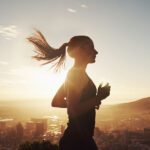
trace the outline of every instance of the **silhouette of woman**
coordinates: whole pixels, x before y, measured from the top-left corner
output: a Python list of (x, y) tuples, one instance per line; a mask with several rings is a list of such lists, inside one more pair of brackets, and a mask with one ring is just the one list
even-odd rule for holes
[(67, 108), (68, 118), (68, 125), (62, 137), (59, 142), (59, 150), (96, 150), (98, 149), (93, 139), (95, 123), (95, 117), (96, 113), (95, 109), (100, 107), (101, 100), (105, 99), (110, 93), (110, 88), (109, 84), (102, 87), (101, 84), (97, 90), (95, 85), (86, 72), (87, 65), (90, 63), (94, 63), (96, 56), (98, 53), (94, 47), (93, 41), (87, 36), (81, 35), (72, 37), (69, 42), (65, 43), (59, 48), (55, 49), (49, 46), (41, 32), (37, 30), (35, 35), (29, 37), (28, 40), (35, 45), (36, 49), (37, 55), (32, 57), (38, 60), (43, 60), (48, 61), (43, 64), (51, 63), (57, 59), (60, 60), (54, 65), (56, 70), (58, 71), (65, 61), (66, 50), (69, 55), (74, 59), (74, 63), (73, 67), (69, 70), (64, 83), (60, 87), (52, 101), (52, 106), (55, 107)]

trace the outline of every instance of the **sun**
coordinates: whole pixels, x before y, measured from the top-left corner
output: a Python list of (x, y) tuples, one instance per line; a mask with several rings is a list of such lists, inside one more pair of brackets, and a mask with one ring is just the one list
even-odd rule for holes
[[(47, 100), (51, 99), (65, 80), (67, 74), (67, 70), (63, 69), (60, 72), (56, 73), (48, 68), (42, 67), (26, 67), (19, 69), (14, 72), (17, 76), (16, 75), (15, 81), (18, 81), (20, 84), (13, 88), (13, 92), (15, 89), (15, 97), (18, 98), (22, 97), (28, 99), (43, 99)], [(25, 82), (19, 82), (21, 79), (21, 81), (23, 80)]]
[[(37, 73), (35, 77), (34, 75), (34, 84), (35, 82), (34, 86), (36, 86), (36, 90), (37, 88), (40, 92), (39, 91), (39, 95), (41, 91), (41, 93), (44, 93), (42, 94), (49, 92), (50, 96), (54, 95), (57, 91), (57, 90), (65, 80), (67, 73), (67, 71), (65, 70), (61, 70), (61, 72), (57, 73), (56, 73), (53, 71), (46, 70), (42, 69), (40, 69)], [(48, 92), (45, 92), (46, 91)]]

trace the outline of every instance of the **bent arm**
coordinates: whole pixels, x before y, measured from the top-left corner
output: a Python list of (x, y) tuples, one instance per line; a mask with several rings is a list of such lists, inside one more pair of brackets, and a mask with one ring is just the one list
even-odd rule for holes
[(101, 104), (101, 99), (97, 96), (94, 97), (89, 99), (89, 100), (82, 102), (78, 101), (80, 100), (80, 96), (76, 94), (76, 93), (72, 91), (73, 92), (70, 92), (68, 103), (68, 111), (70, 115), (70, 116), (75, 117), (76, 117), (83, 114), (87, 112), (91, 109), (96, 108), (94, 107)]
[(89, 80), (85, 74), (84, 72), (78, 71), (73, 71), (71, 72), (70, 72), (66, 81), (67, 99), (67, 106), (68, 112), (71, 117), (76, 117), (83, 114), (87, 112), (91, 109), (95, 108), (96, 106), (100, 104), (100, 100), (101, 100), (99, 97), (95, 96), (91, 98), (86, 101), (80, 101), (84, 88), (86, 87)]
[(63, 83), (60, 88), (59, 88), (52, 101), (51, 106), (54, 107), (66, 108), (67, 107), (65, 98), (64, 85)]

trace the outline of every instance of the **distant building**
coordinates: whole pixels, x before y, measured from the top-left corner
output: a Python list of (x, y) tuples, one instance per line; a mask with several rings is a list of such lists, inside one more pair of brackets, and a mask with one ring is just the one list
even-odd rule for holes
[(31, 131), (35, 130), (35, 123), (31, 121), (28, 121), (26, 124), (26, 129), (27, 131)]
[(6, 127), (6, 122), (2, 121), (0, 121), (0, 130), (3, 131)]
[(43, 122), (36, 122), (35, 125), (36, 123), (36, 127), (34, 135), (38, 137), (38, 136), (42, 136), (43, 135), (45, 131), (44, 124)]
[[(42, 124), (43, 124), (44, 131), (47, 131), (47, 119), (45, 118), (31, 118), (31, 121), (37, 124), (39, 124), (37, 123)], [(39, 125), (40, 126), (42, 127), (42, 125)], [(35, 125), (37, 126), (39, 126), (37, 125)]]
[(31, 137), (35, 138), (34, 137), (42, 136), (47, 130), (47, 119), (43, 118), (31, 118), (31, 120), (26, 123), (26, 130), (25, 128), (26, 132), (26, 137), (28, 137), (33, 138)]
[(12, 126), (14, 120), (12, 119), (0, 119), (0, 131), (4, 131), (7, 127)]

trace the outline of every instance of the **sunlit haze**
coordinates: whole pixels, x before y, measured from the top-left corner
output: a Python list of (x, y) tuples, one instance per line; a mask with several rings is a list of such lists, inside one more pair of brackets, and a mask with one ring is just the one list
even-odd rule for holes
[(40, 66), (41, 62), (31, 59), (34, 54), (34, 48), (31, 44), (27, 42), (26, 38), (33, 33), (33, 28), (39, 29), (45, 36), (50, 45), (56, 48), (60, 47), (64, 42), (68, 42), (71, 37), (75, 35), (87, 35), (92, 38), (96, 48), (99, 53), (96, 58), (96, 62), (88, 65), (87, 72), (97, 86), (102, 82), (109, 82), (111, 86), (111, 93), (110, 97), (106, 99), (105, 103), (109, 104), (126, 102), (150, 96), (150, 24), (150, 1), (146, 0), (106, 0), (48, 0), (44, 1), (40, 0), (14, 0), (10, 1), (6, 0), (1, 0), (0, 3), (0, 65), (0, 100), (41, 100), (43, 103), (43, 100), (51, 102), (52, 98), (61, 84), (62, 84), (68, 71), (73, 64), (73, 60), (67, 56), (66, 67), (62, 72), (57, 74), (50, 70), (51, 66), (50, 65)]

